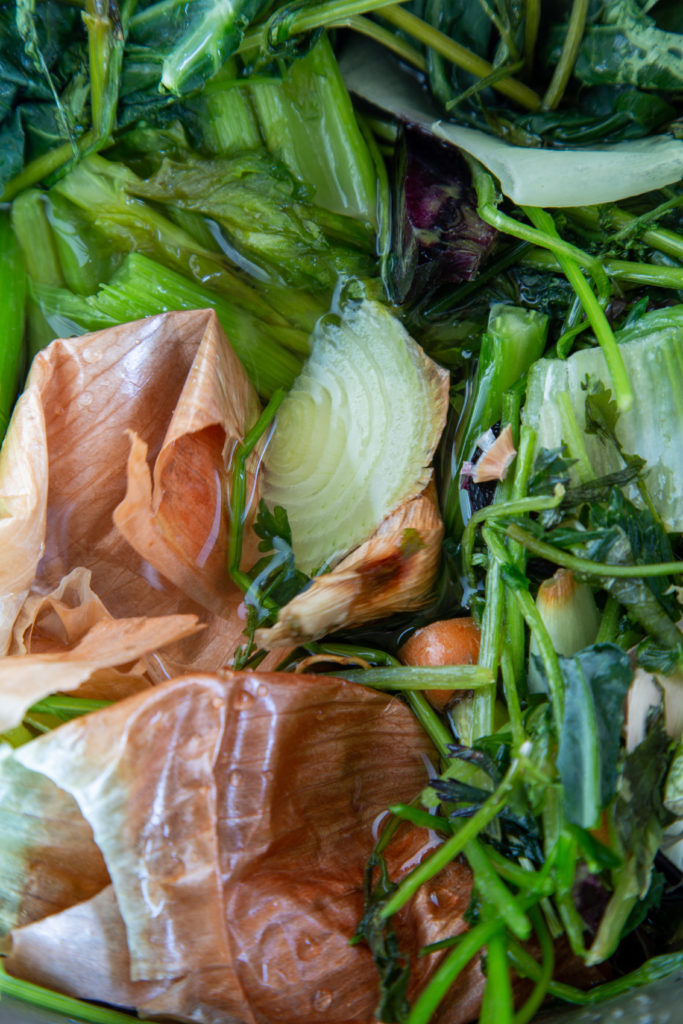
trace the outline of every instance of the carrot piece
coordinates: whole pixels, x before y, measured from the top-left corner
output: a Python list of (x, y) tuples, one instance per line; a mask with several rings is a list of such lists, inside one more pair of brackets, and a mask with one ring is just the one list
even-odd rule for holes
[[(478, 663), (480, 636), (480, 628), (470, 616), (437, 621), (415, 631), (401, 647), (398, 653), (401, 660), (404, 664), (416, 666), (458, 665)], [(424, 695), (437, 710), (443, 710), (451, 700), (455, 691), (451, 690), (427, 690)]]

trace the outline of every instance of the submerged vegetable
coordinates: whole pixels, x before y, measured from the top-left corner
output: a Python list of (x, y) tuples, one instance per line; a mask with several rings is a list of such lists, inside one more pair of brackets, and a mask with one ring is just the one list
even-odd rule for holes
[[(676, 850), (680, 814), (678, 733), (683, 569), (676, 468), (683, 261), (678, 17), (671, 3), (478, 4), (328, 0), (322, 4), (86, 3), (83, 19), (74, 4), (18, 2), (0, 9), (0, 184), (11, 207), (6, 242), (34, 365), (0, 456), (0, 607), (7, 730), (0, 751), (0, 911), (8, 969), (60, 989), (165, 1016), (235, 1021), (530, 1022), (549, 998), (588, 1005), (681, 969), (681, 906), (674, 868), (657, 854)], [(415, 668), (396, 660), (407, 636), (451, 619), (479, 622), (477, 664)], [(590, 625), (565, 644), (573, 603), (558, 623), (547, 615), (547, 579), (557, 570), (585, 596)], [(270, 504), (261, 501), (261, 471), (278, 445), (285, 468)], [(354, 45), (361, 33), (397, 53), (404, 67)], [(315, 340), (310, 390), (292, 385)], [(364, 687), (296, 673), (329, 668)], [(36, 992), (0, 970), (0, 991)], [(116, 1012), (61, 1002), (74, 1018)], [(374, 104), (352, 106), (336, 57), (354, 89)], [(406, 190), (399, 188), (402, 139), (408, 138)], [(457, 693), (440, 712), (424, 693)], [(254, 674), (255, 666), (280, 663), (285, 675)]]

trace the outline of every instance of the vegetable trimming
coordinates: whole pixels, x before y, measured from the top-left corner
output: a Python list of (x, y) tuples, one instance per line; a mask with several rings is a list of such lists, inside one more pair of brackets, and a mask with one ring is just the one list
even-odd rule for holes
[[(680, 78), (670, 54), (681, 42), (681, 22), (671, 5), (622, 2), (600, 9), (578, 2), (555, 14), (534, 5), (328, 3), (295, 7), (241, 4), (229, 11), (198, 3), (182, 23), (173, 4), (88, 5), (84, 21), (70, 4), (20, 4), (0, 22), (12, 55), (4, 117), (7, 272), (14, 283), (7, 382), (9, 412), (23, 359), (57, 337), (106, 328), (153, 313), (213, 306), (262, 403), (251, 402), (229, 461), (213, 463), (228, 482), (231, 526), (223, 573), (243, 590), (247, 629), (234, 664), (253, 667), (265, 657), (266, 639), (310, 593), (336, 594), (305, 639), (291, 635), (279, 666), (294, 673), (310, 664), (406, 701), (438, 752), (428, 786), (410, 802), (393, 804), (365, 873), (365, 908), (354, 939), (370, 947), (379, 970), (378, 1015), (384, 1020), (429, 1021), (479, 971), (482, 1001), (469, 1020), (531, 1020), (547, 997), (580, 1004), (604, 999), (680, 967), (676, 860), (662, 858), (678, 831), (676, 695), (680, 668), (680, 503), (676, 483), (681, 367)], [(260, 453), (298, 462), (302, 452), (288, 439), (287, 408), (312, 399), (300, 382), (315, 371), (317, 341), (367, 315), (382, 335), (382, 362), (392, 359), (392, 338), (408, 336), (451, 380), (448, 425), (435, 457), (436, 496), (446, 527), (428, 587), (412, 610), (373, 594), (360, 618), (339, 614), (336, 569), (309, 577), (344, 553), (355, 583), (377, 578), (376, 520), (338, 541), (331, 524), (349, 509), (350, 485), (331, 475), (332, 502), (313, 509), (293, 492), (288, 469), (276, 494), (253, 492), (253, 466)], [(443, 871), (464, 868), (473, 882), (467, 922), (429, 948), (439, 966), (427, 977), (401, 937), (401, 913), (419, 905)], [(477, 665), (403, 665), (401, 651), (413, 630), (447, 619), (472, 619), (480, 636)], [(388, 450), (409, 402), (378, 372), (364, 375), (363, 412), (391, 409), (384, 447)], [(412, 454), (411, 486), (381, 487), (378, 517), (395, 515), (399, 500), (422, 501), (434, 438)], [(37, 734), (92, 707), (35, 704), (7, 740), (30, 752)], [(427, 549), (424, 520), (400, 519), (392, 566), (418, 557)], [(408, 822), (432, 849), (401, 878), (391, 866)], [(398, 56), (388, 67), (355, 48), (361, 34)], [(376, 104), (354, 110), (337, 67), (338, 54), (355, 90)], [(327, 545), (301, 555), (312, 514)], [(198, 571), (193, 585), (206, 603), (217, 599)], [(377, 478), (371, 470), (353, 495), (365, 500)], [(342, 361), (333, 389), (351, 395)], [(360, 418), (347, 412), (339, 422), (358, 431)], [(396, 456), (390, 470), (404, 473), (409, 460)], [(570, 978), (568, 950), (583, 966)], [(567, 582), (552, 611), (546, 597)], [(211, 434), (211, 459), (224, 456)]]

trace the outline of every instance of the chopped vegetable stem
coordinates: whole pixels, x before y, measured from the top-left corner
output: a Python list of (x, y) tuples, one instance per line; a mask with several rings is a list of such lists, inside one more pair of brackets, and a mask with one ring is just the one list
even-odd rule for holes
[(443, 689), (468, 690), (492, 686), (495, 676), (490, 668), (479, 665), (440, 665), (438, 666), (408, 666), (359, 669), (347, 669), (340, 667), (334, 674), (376, 689), (401, 691), (414, 690)]

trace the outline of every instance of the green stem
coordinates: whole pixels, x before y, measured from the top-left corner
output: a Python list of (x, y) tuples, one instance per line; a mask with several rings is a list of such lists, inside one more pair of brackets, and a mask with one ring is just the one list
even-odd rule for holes
[(565, 495), (565, 488), (559, 483), (555, 487), (553, 496), (535, 496), (527, 498), (519, 498), (486, 506), (472, 515), (463, 533), (462, 544), (462, 556), (463, 566), (471, 571), (476, 527), (490, 519), (496, 519), (506, 516), (520, 515), (533, 512), (537, 512), (558, 507)]
[(574, 468), (580, 482), (584, 484), (595, 479), (595, 474), (586, 449), (584, 436), (579, 426), (568, 390), (557, 393), (556, 399), (559, 410), (562, 428), (562, 437), (566, 444), (569, 456), (576, 460)]
[(531, 922), (517, 900), (510, 891), (491, 865), (484, 845), (477, 839), (473, 839), (467, 845), (464, 851), (474, 875), (474, 884), (482, 900), (493, 908), (496, 914), (517, 937), (522, 940), (528, 939), (531, 933)]
[[(552, 641), (541, 616), (528, 590), (516, 586), (513, 592), (522, 614), (528, 626), (533, 632), (537, 642), (548, 680), (548, 684), (557, 734), (560, 735), (564, 716), (564, 682)], [(484, 527), (483, 538), (492, 556), (501, 567), (509, 563), (510, 559), (509, 553), (500, 539), (490, 527)]]
[(527, 0), (525, 7), (524, 48), (524, 61), (526, 74), (530, 76), (533, 66), (535, 49), (540, 25), (541, 11), (541, 0)]
[(423, 694), (409, 689), (404, 695), (406, 701), (411, 708), (417, 719), (434, 744), (440, 755), (446, 760), (452, 757), (449, 747), (453, 742), (454, 738), (434, 709), (429, 703)]
[(467, 690), (490, 686), (495, 681), (491, 669), (477, 665), (441, 665), (439, 666), (408, 666), (359, 669), (346, 669), (342, 666), (335, 669), (334, 675), (380, 690), (394, 690), (398, 691), (438, 689), (451, 690)]
[[(616, 238), (626, 240), (629, 235), (638, 233), (643, 224), (647, 222), (647, 215), (637, 217), (615, 206), (611, 206), (606, 209), (593, 207), (578, 207), (567, 210), (567, 214), (571, 219), (604, 235), (605, 229), (616, 232)], [(655, 250), (683, 261), (683, 236), (666, 228), (656, 227), (645, 230), (637, 237)]]
[(9, 210), (0, 210), (0, 306), (0, 443), (7, 428), (25, 364), (24, 327), (26, 307), (26, 274), (22, 254), (10, 221)]
[(547, 110), (554, 109), (560, 102), (564, 93), (576, 61), (581, 44), (590, 0), (574, 0), (559, 60), (555, 67), (551, 80), (542, 102), (542, 109)]
[(595, 642), (597, 644), (609, 642), (613, 642), (617, 635), (619, 615), (620, 613), (620, 604), (611, 594), (606, 601)]
[[(526, 733), (524, 727), (520, 701), (517, 686), (517, 674), (513, 665), (513, 655), (510, 647), (506, 645), (503, 649), (501, 656), (501, 672), (504, 692), (513, 740), (514, 749), (517, 750), (526, 739)], [(505, 594), (511, 597), (510, 603), (506, 610), (506, 616), (508, 620), (508, 631), (510, 614), (513, 609), (519, 614), (520, 620), (523, 624), (523, 618), (516, 603), (511, 595)]]
[(557, 565), (571, 569), (576, 572), (596, 576), (630, 578), (640, 578), (664, 575), (675, 575), (683, 572), (683, 561), (629, 565), (616, 565), (597, 562), (576, 556), (537, 539), (533, 535), (516, 524), (509, 524), (505, 529), (505, 534), (523, 545), (528, 551)]
[[(579, 261), (559, 250), (556, 254), (562, 270), (580, 299), (603, 353), (614, 386), (615, 398), (620, 411), (625, 412), (631, 407), (633, 400), (633, 393), (622, 355), (604, 311), (581, 271)], [(524, 212), (538, 229), (551, 236), (559, 238), (553, 219), (547, 211), (534, 207), (524, 207)]]
[(246, 507), (247, 480), (246, 461), (271, 423), (285, 395), (285, 389), (278, 389), (273, 394), (267, 405), (254, 425), (247, 433), (242, 443), (238, 445), (234, 456), (230, 502), (230, 512), (231, 526), (228, 544), (228, 567), (231, 578), (245, 593), (253, 582), (240, 568)]
[[(559, 260), (560, 256), (564, 256), (587, 268), (594, 281), (599, 295), (606, 306), (611, 294), (610, 282), (600, 260), (590, 256), (584, 251), (561, 238), (556, 232), (550, 233), (522, 223), (500, 211), (497, 206), (498, 200), (492, 177), (479, 162), (465, 155), (471, 170), (478, 201), (477, 212), (484, 221), (503, 233), (510, 235), (530, 244), (552, 251)], [(528, 215), (529, 210), (538, 208), (524, 208)]]
[[(382, 8), (381, 17), (398, 29), (417, 39), (426, 47), (431, 48), (452, 63), (479, 78), (486, 78), (495, 74), (496, 69), (488, 62), (424, 21), (395, 4)], [(505, 77), (492, 82), (492, 87), (524, 108), (530, 110), (537, 110), (540, 104), (540, 99), (534, 91), (514, 78)]]
[(427, 857), (409, 874), (405, 877), (383, 907), (380, 915), (384, 920), (397, 912), (407, 903), (422, 885), (433, 877), (455, 858), (462, 853), (469, 842), (477, 837), (482, 830), (495, 818), (506, 805), (511, 791), (516, 785), (526, 760), (521, 757), (516, 757), (498, 787), (471, 818), (464, 822), (460, 829)]
[(7, 974), (0, 962), (0, 993), (22, 1000), (36, 1007), (62, 1015), (70, 1020), (74, 1019), (92, 1024), (131, 1024), (135, 1019), (128, 1014), (88, 1003), (43, 988), (32, 983), (15, 978)]
[(281, 5), (267, 22), (252, 28), (246, 32), (237, 53), (241, 54), (254, 49), (277, 48), (294, 36), (311, 32), (317, 29), (345, 23), (349, 19), (394, 4), (396, 0), (330, 0), (297, 9), (297, 3)]
[(536, 906), (529, 913), (538, 938), (541, 951), (542, 962), (537, 975), (534, 979), (535, 985), (530, 996), (514, 1017), (514, 1024), (528, 1024), (540, 1008), (548, 992), (552, 979), (555, 962), (555, 955), (554, 944), (549, 932), (542, 914)]
[[(616, 281), (643, 286), (649, 286), (672, 289), (683, 289), (683, 267), (606, 258), (603, 262), (603, 267), (610, 278)], [(529, 252), (522, 257), (521, 263), (540, 269), (553, 271), (561, 269), (558, 261), (550, 252), (538, 249)], [(580, 324), (578, 328), (585, 329), (586, 324)]]
[(481, 922), (461, 937), (452, 952), (448, 954), (438, 966), (427, 985), (423, 990), (410, 1011), (406, 1024), (429, 1024), (434, 1013), (457, 977), (482, 947), (486, 946), (494, 935), (502, 930), (503, 926), (502, 922), (496, 920)]
[[(43, 180), (74, 160), (74, 148), (71, 142), (66, 142), (37, 157), (24, 167), (21, 172), (7, 183), (0, 197), (0, 202), (8, 202), (25, 189)], [(91, 149), (96, 137), (94, 131), (87, 131), (76, 143), (79, 153), (83, 153)]]
[(348, 28), (360, 34), (365, 35), (395, 54), (403, 61), (413, 66), (425, 74), (427, 70), (427, 63), (421, 52), (404, 39), (365, 17), (356, 15), (332, 23), (330, 28)]
[(513, 1001), (507, 956), (507, 937), (503, 931), (497, 929), (491, 936), (487, 944), (486, 967), (487, 980), (483, 996), (479, 1020), (480, 1024), (513, 1024)]

